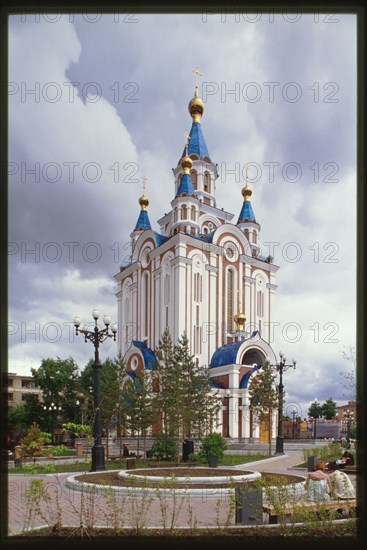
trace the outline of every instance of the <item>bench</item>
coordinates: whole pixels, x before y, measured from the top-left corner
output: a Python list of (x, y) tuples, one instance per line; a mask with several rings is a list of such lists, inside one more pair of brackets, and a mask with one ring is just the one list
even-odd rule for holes
[(320, 502), (300, 501), (296, 503), (287, 505), (281, 509), (281, 515), (279, 511), (279, 508), (269, 503), (263, 505), (263, 512), (269, 515), (269, 524), (275, 524), (279, 523), (279, 515), (284, 517), (285, 522), (289, 522), (291, 517), (296, 513), (309, 512), (315, 513), (316, 515), (322, 513), (326, 510), (331, 511), (339, 511), (344, 517), (348, 517), (351, 510), (356, 510), (357, 506), (356, 499), (342, 499), (340, 500), (333, 500), (326, 502)]
[(341, 468), (341, 471), (343, 471), (346, 473), (354, 473), (356, 474), (360, 472), (360, 468), (357, 467), (357, 465), (348, 465)]

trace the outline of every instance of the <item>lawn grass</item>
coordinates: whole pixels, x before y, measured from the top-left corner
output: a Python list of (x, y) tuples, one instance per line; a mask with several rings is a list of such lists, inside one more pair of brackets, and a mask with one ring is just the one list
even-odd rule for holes
[[(9, 467), (7, 471), (10, 474), (33, 474), (81, 472), (85, 471), (89, 472), (91, 467), (91, 461), (87, 460), (83, 462), (67, 463), (55, 460), (53, 463), (48, 465), (36, 462), (35, 467), (30, 463), (25, 467), (19, 468)], [(260, 455), (225, 455), (220, 461), (219, 466), (236, 466), (234, 465), (249, 463), (266, 458), (268, 456)], [(107, 470), (127, 469), (126, 459), (116, 459), (114, 460), (106, 460), (105, 465)], [(140, 468), (150, 467), (152, 464), (157, 465), (167, 466), (167, 461), (161, 463), (157, 460), (137, 459), (136, 466)], [(198, 463), (198, 466), (205, 466), (207, 463)], [(175, 462), (170, 464), (174, 466)], [(185, 462), (180, 464), (184, 466)]]

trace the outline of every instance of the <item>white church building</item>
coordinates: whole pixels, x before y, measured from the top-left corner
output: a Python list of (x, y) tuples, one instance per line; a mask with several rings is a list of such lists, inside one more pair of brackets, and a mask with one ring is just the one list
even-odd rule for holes
[[(132, 244), (131, 264), (121, 267), (115, 278), (118, 285), (117, 298), (118, 302), (119, 350), (125, 358), (127, 374), (132, 377), (139, 376), (143, 369), (153, 369), (156, 363), (155, 350), (164, 331), (168, 327), (174, 344), (186, 331), (191, 347), (191, 352), (200, 364), (210, 369), (213, 390), (223, 402), (213, 428), (225, 437), (238, 438), (245, 442), (251, 439), (266, 442), (267, 436), (253, 419), (249, 408), (248, 385), (268, 356), (272, 364), (277, 360), (269, 342), (275, 291), (275, 274), (278, 269), (270, 256), (262, 257), (259, 251), (260, 227), (252, 206), (252, 189), (245, 181), (237, 214), (228, 213), (216, 205), (215, 189), (218, 176), (217, 165), (211, 157), (206, 144), (201, 124), (204, 108), (196, 85), (195, 94), (188, 107), (192, 120), (191, 130), (182, 154), (173, 173), (171, 210), (159, 219), (160, 233), (152, 229), (148, 214), (149, 201), (145, 193), (138, 199), (141, 209), (134, 229), (131, 234)], [(274, 417), (274, 436), (276, 421)]]

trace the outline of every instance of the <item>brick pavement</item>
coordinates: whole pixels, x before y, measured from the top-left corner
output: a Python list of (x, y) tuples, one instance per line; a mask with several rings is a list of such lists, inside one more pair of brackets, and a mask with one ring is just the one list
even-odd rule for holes
[[(208, 498), (203, 490), (201, 497), (177, 497), (176, 500), (170, 497), (160, 499), (156, 497), (152, 499), (132, 498), (125, 496), (108, 497), (104, 494), (96, 494), (84, 493), (65, 486), (65, 481), (71, 474), (28, 475), (8, 475), (9, 491), (8, 495), (9, 535), (19, 533), (28, 522), (31, 527), (54, 524), (59, 513), (62, 525), (69, 526), (89, 525), (110, 526), (119, 523), (119, 527), (128, 526), (139, 527), (139, 518), (143, 518), (145, 526), (163, 527), (166, 516), (166, 524), (170, 526), (172, 515), (176, 515), (175, 525), (181, 527), (235, 525), (233, 504), (228, 496), (219, 492), (217, 498)], [(242, 466), (249, 470), (264, 472), (283, 473), (298, 473), (290, 468), (303, 461), (301, 453), (292, 452), (280, 457), (274, 457)], [(32, 480), (43, 481), (48, 497), (48, 503), (43, 498), (38, 512), (33, 498), (32, 505), (27, 504), (26, 496)], [(299, 471), (299, 475), (307, 475), (307, 471)]]

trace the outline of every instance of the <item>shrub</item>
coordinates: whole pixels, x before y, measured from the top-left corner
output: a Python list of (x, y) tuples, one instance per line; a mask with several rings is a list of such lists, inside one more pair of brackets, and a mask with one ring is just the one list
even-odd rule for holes
[(220, 433), (211, 432), (201, 440), (202, 446), (200, 453), (208, 462), (210, 456), (215, 456), (219, 460), (223, 458), (224, 452), (227, 446), (226, 440)]
[(190, 462), (203, 463), (204, 461), (204, 457), (199, 454), (195, 453), (191, 453), (188, 455), (188, 459)]
[(320, 447), (316, 447), (312, 449), (303, 449), (303, 457), (305, 462), (307, 462), (309, 456), (316, 456), (320, 459), (325, 463), (335, 460), (340, 457), (340, 445), (337, 443), (333, 443)]
[(177, 453), (176, 441), (173, 437), (167, 434), (159, 434), (156, 438), (150, 450), (150, 454), (152, 458), (156, 458), (158, 460), (173, 460)]
[(62, 456), (66, 454), (64, 453), (68, 453), (70, 452), (68, 448), (64, 445), (58, 445), (46, 449), (45, 454), (51, 456)]

